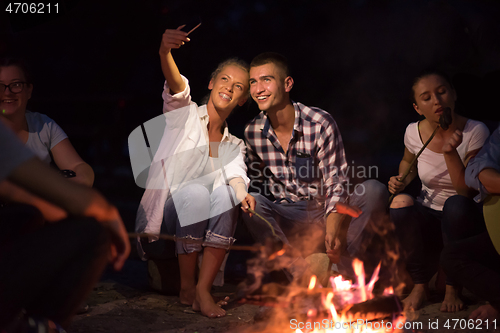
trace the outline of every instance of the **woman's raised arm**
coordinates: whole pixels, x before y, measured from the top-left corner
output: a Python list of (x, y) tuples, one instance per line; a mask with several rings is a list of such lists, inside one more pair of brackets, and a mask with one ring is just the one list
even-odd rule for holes
[(161, 61), (161, 65), (164, 76), (170, 89), (171, 95), (184, 91), (185, 87), (185, 83), (182, 78), (175, 62), (171, 54), (171, 50), (180, 48), (183, 45), (190, 40), (187, 36), (186, 32), (179, 30), (184, 26), (181, 26), (176, 29), (168, 29), (164, 32), (159, 52)]

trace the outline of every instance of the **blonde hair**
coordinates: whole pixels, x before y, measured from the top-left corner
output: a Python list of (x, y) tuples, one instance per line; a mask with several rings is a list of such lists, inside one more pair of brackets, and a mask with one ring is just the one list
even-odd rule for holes
[(249, 67), (248, 63), (241, 59), (234, 57), (236, 58), (229, 58), (218, 64), (217, 68), (213, 71), (211, 75), (211, 79), (215, 79), (220, 72), (227, 66), (235, 66), (240, 68), (247, 72), (249, 72)]

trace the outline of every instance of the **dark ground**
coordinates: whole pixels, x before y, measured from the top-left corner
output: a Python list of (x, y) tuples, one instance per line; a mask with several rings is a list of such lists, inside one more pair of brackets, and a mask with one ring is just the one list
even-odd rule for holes
[[(227, 314), (224, 318), (210, 319), (192, 311), (190, 307), (180, 304), (178, 297), (162, 295), (149, 288), (147, 274), (147, 263), (138, 259), (129, 259), (122, 272), (118, 273), (108, 269), (101, 280), (96, 286), (88, 300), (90, 311), (76, 317), (68, 333), (99, 332), (133, 333), (144, 332), (180, 333), (245, 332), (260, 332), (263, 323), (255, 322), (254, 317), (262, 307), (256, 305), (242, 304), (235, 302), (231, 302), (226, 306)], [(443, 313), (439, 311), (441, 297), (433, 292), (431, 299), (425, 303), (425, 307), (413, 314), (407, 314), (415, 323), (422, 323), (423, 330), (417, 330), (422, 333), (433, 332), (449, 333), (456, 332), (500, 332), (500, 330), (485, 329), (469, 330), (452, 329), (443, 327), (448, 318), (453, 328), (454, 319), (458, 320), (467, 319), (469, 314), (480, 305), (485, 303), (473, 297), (468, 291), (464, 289), (464, 295), (468, 306), (465, 310), (455, 313)], [(231, 269), (228, 265), (226, 272), (226, 286), (215, 289), (215, 296), (223, 296), (228, 295), (234, 300), (238, 278), (231, 278)], [(439, 323), (439, 329), (429, 329), (429, 323)]]

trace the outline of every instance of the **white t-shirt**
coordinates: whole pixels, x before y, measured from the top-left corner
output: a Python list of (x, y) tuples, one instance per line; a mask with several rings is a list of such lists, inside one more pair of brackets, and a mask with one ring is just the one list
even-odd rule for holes
[[(417, 200), (427, 207), (441, 211), (446, 200), (457, 193), (453, 187), (443, 154), (434, 152), (426, 148), (419, 157), (417, 162), (418, 174), (422, 184), (422, 188), (421, 193)], [(462, 143), (458, 146), (457, 151), (463, 163), (468, 152), (481, 148), (489, 135), (489, 129), (481, 122), (469, 119), (464, 127)], [(405, 146), (412, 154), (416, 155), (423, 145), (418, 128), (418, 121), (408, 125), (405, 133), (404, 142)]]
[(36, 112), (26, 111), (25, 116), (28, 124), (29, 136), (25, 146), (29, 149), (39, 158), (43, 161), (49, 164), (51, 161), (50, 150), (68, 136), (56, 122), (47, 116)]

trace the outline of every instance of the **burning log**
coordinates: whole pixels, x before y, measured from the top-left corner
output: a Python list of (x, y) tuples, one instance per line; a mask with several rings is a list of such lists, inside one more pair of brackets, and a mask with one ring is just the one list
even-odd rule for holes
[[(303, 290), (292, 297), (285, 296), (288, 288), (283, 286), (275, 285), (270, 287), (274, 291), (279, 290), (280, 295), (253, 295), (239, 302), (264, 306), (272, 308), (285, 309), (290, 318), (301, 318), (306, 319), (312, 312), (318, 317), (327, 317), (330, 313), (330, 309), (325, 306), (324, 301), (328, 294), (333, 292), (331, 288), (320, 288), (313, 290)], [(347, 304), (345, 299), (350, 300), (359, 298), (360, 291), (356, 289), (333, 294), (331, 302), (337, 312), (343, 313), (348, 321), (354, 321), (358, 319), (368, 320), (366, 321), (385, 319), (403, 313), (403, 308), (398, 297), (394, 295), (381, 295), (365, 301), (352, 304)], [(260, 314), (256, 321), (266, 318), (270, 314)]]
[(347, 319), (350, 320), (362, 319), (368, 321), (379, 320), (388, 318), (392, 318), (394, 315), (398, 315), (403, 313), (403, 307), (401, 302), (398, 297), (394, 295), (388, 296), (379, 296), (361, 303), (354, 304), (345, 311)]

